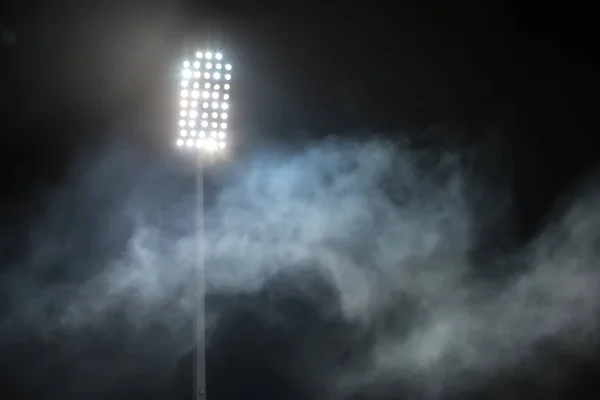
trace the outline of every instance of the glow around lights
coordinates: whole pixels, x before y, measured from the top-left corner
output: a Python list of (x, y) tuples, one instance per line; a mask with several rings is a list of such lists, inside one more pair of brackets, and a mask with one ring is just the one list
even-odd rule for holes
[(192, 55), (192, 59), (184, 60), (182, 64), (180, 87), (180, 105), (177, 134), (175, 141), (176, 146), (185, 149), (207, 151), (218, 151), (226, 147), (227, 130), (228, 124), (224, 121), (228, 119), (229, 95), (231, 75), (232, 66), (221, 52), (211, 51), (197, 51)]

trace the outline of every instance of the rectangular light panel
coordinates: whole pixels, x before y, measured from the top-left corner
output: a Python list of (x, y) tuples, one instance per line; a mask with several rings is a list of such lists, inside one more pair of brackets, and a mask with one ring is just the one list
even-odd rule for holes
[(231, 63), (227, 62), (221, 52), (197, 51), (191, 60), (184, 60), (181, 74), (180, 93), (180, 110), (176, 143), (178, 148), (211, 152), (224, 150), (227, 143), (227, 135), (231, 73), (232, 68)]

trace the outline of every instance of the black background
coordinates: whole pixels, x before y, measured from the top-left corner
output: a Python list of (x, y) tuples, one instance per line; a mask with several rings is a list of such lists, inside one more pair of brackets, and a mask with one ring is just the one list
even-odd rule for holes
[[(469, 142), (489, 136), (501, 140), (504, 154), (496, 154), (510, 176), (516, 208), (516, 236), (523, 244), (532, 237), (561, 194), (594, 167), (598, 156), (597, 133), (598, 79), (593, 4), (533, 2), (357, 2), (264, 2), (222, 1), (206, 2), (149, 0), (145, 2), (4, 2), (0, 22), (5, 33), (1, 53), (0, 89), (3, 225), (24, 227), (21, 216), (11, 215), (12, 205), (25, 210), (45, 201), (35, 195), (35, 188), (60, 180), (74, 156), (84, 149), (123, 135), (150, 156), (161, 155), (169, 142), (176, 95), (174, 91), (182, 55), (199, 43), (217, 43), (228, 51), (237, 70), (232, 124), (239, 154), (267, 143), (299, 142), (329, 135), (408, 137)], [(244, 343), (230, 346), (215, 358), (215, 370), (228, 372), (214, 379), (231, 392), (222, 398), (307, 398), (300, 386), (278, 388), (272, 371), (255, 367), (262, 350)], [(1, 358), (4, 385), (17, 393), (46, 398), (46, 389), (34, 394), (18, 379), (19, 351), (9, 362)], [(572, 398), (594, 366), (577, 368), (572, 385), (565, 383), (565, 397)], [(237, 358), (240, 353), (252, 353), (247, 364), (221, 366), (222, 360)], [(517, 379), (500, 386), (531, 388)], [(140, 386), (135, 378), (118, 384), (125, 388)], [(276, 340), (285, 340), (256, 326), (255, 330)], [(185, 387), (186, 374), (172, 379)], [(230, 378), (245, 376), (248, 369), (255, 370), (252, 378)], [(291, 343), (281, 343), (282, 348), (294, 348)]]

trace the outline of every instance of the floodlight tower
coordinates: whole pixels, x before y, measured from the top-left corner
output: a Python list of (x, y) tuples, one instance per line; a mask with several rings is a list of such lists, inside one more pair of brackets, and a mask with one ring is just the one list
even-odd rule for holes
[(225, 59), (221, 51), (198, 51), (183, 62), (182, 78), (180, 85), (180, 106), (177, 138), (175, 140), (176, 147), (182, 151), (193, 155), (197, 164), (196, 172), (197, 206), (196, 210), (197, 254), (198, 265), (195, 279), (197, 300), (194, 327), (195, 346), (194, 351), (194, 399), (206, 397), (206, 331), (205, 327), (206, 313), (205, 305), (206, 299), (204, 239), (204, 167), (208, 161), (215, 161), (217, 156), (225, 151), (227, 134), (231, 74), (232, 66)]

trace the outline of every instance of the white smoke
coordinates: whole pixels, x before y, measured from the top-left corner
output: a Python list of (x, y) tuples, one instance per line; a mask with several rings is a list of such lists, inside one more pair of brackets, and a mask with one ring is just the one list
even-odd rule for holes
[[(576, 354), (583, 353), (595, 332), (598, 306), (597, 245), (600, 214), (593, 208), (599, 199), (594, 191), (580, 198), (524, 251), (500, 261), (523, 264), (521, 273), (491, 285), (471, 276), (487, 265), (474, 265), (472, 254), (487, 218), (483, 210), (507, 208), (506, 196), (480, 197), (482, 181), (467, 169), (459, 153), (434, 155), (428, 150), (412, 150), (376, 140), (366, 143), (331, 140), (295, 154), (260, 156), (235, 168), (237, 173), (224, 178), (214, 201), (208, 203), (205, 212), (206, 273), (209, 292), (233, 296), (258, 292), (271, 282), (286, 275), (295, 295), (320, 306), (324, 318), (338, 318), (349, 326), (349, 347), (362, 348), (341, 363), (341, 346), (307, 348), (302, 359), (292, 362), (310, 381), (305, 384), (325, 387), (329, 397), (342, 398), (369, 388), (402, 385), (433, 397), (471, 385), (473, 381), (530, 359), (537, 342), (548, 337)], [(189, 284), (197, 266), (194, 189), (174, 171), (134, 158), (125, 149), (80, 167), (65, 187), (54, 190), (43, 214), (31, 231), (27, 256), (5, 279), (11, 312), (4, 324), (5, 332), (34, 331), (48, 340), (64, 332), (111, 331), (110, 315), (124, 315), (133, 331), (159, 322), (171, 331), (174, 357), (188, 350), (191, 344), (185, 333), (195, 306)], [(324, 301), (314, 274), (335, 288), (336, 301)], [(209, 329), (217, 327), (221, 310), (209, 310)], [(280, 322), (266, 310), (256, 310), (274, 323)], [(48, 274), (59, 274), (50, 284), (45, 280)]]

